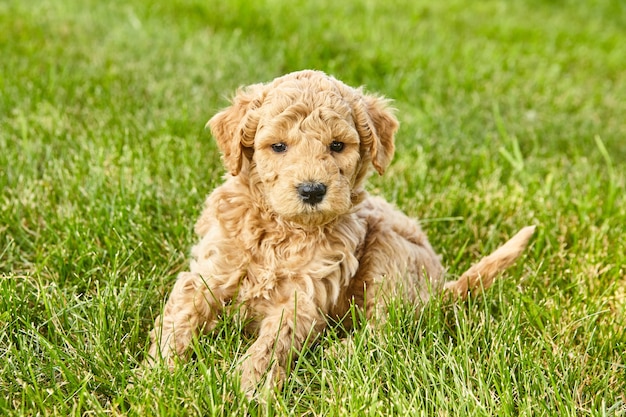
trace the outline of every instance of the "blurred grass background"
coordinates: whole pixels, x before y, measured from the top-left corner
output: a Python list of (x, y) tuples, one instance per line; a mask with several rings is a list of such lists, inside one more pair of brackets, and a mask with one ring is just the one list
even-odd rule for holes
[[(626, 63), (626, 4), (618, 0), (489, 0), (481, 2), (375, 1), (176, 1), (7, 0), (0, 7), (0, 415), (205, 415), (222, 413), (340, 415), (626, 415), (625, 259)], [(399, 306), (387, 329), (372, 340), (356, 331), (357, 352), (333, 359), (323, 352), (337, 342), (331, 333), (300, 360), (285, 390), (264, 406), (247, 404), (238, 392), (234, 365), (252, 339), (239, 335), (240, 324), (227, 318), (216, 335), (200, 339), (193, 360), (172, 374), (160, 372), (129, 385), (147, 343), (147, 335), (177, 272), (186, 267), (193, 226), (205, 196), (219, 183), (223, 172), (216, 147), (203, 126), (239, 86), (264, 81), (304, 67), (323, 70), (348, 83), (393, 98), (402, 125), (397, 138), (398, 153), (387, 175), (372, 177), (369, 187), (420, 220), (454, 276), (525, 224), (538, 224), (539, 230), (527, 256), (484, 300), (450, 309), (431, 306), (416, 320)]]

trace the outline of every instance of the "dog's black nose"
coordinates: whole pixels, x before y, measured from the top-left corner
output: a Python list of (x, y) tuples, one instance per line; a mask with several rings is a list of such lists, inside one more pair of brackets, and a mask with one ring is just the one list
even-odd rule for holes
[(301, 183), (297, 188), (298, 193), (302, 201), (307, 204), (314, 205), (322, 201), (326, 193), (326, 188), (325, 184), (314, 182)]

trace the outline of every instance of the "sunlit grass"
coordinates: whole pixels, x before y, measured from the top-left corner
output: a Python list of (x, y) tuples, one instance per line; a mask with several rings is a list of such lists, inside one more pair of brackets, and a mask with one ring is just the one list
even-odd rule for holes
[[(619, 1), (415, 1), (218, 1), (124, 2), (10, 0), (0, 4), (0, 415), (6, 415), (378, 415), (626, 415), (626, 314), (625, 243), (626, 79), (625, 6)], [(239, 390), (236, 368), (251, 340), (236, 317), (226, 317), (213, 335), (200, 338), (194, 345), (194, 359), (170, 373), (161, 369), (137, 378), (151, 327), (178, 271), (186, 267), (189, 247), (195, 242), (192, 227), (206, 195), (219, 183), (223, 172), (216, 147), (204, 126), (238, 86), (263, 81), (302, 67), (324, 70), (347, 82), (394, 98), (401, 124), (394, 162), (384, 177), (372, 176), (369, 187), (421, 221), (454, 277), (523, 226), (535, 223), (539, 228), (526, 255), (490, 292), (465, 304), (447, 307), (437, 300), (416, 317), (403, 305), (395, 306), (385, 327), (377, 333), (356, 329), (345, 343), (333, 328), (300, 357), (282, 391), (260, 404), (249, 404)]]

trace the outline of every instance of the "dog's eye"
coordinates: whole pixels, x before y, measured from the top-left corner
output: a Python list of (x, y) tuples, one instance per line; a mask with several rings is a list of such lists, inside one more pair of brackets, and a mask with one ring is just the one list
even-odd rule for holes
[(276, 153), (282, 153), (286, 151), (287, 150), (287, 146), (285, 143), (279, 142), (281, 143), (276, 143), (271, 145), (272, 150)]
[(345, 145), (343, 142), (337, 141), (333, 141), (330, 145), (330, 149), (332, 152), (336, 152), (338, 153), (343, 151)]

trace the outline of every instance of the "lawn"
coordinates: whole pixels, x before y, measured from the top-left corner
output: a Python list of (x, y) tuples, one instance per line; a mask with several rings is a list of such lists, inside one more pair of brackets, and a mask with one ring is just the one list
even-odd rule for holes
[[(257, 415), (626, 416), (626, 174), (626, 4), (620, 0), (486, 0), (481, 2), (408, 0), (287, 1), (5, 0), (0, 8), (0, 416), (154, 415)], [(355, 330), (348, 344), (339, 342), (341, 329), (331, 329), (301, 356), (282, 390), (261, 403), (248, 403), (240, 392), (235, 366), (254, 339), (244, 334), (238, 317), (225, 317), (214, 334), (199, 338), (193, 345), (194, 359), (169, 373), (161, 368), (137, 378), (151, 327), (178, 272), (186, 268), (194, 224), (206, 195), (220, 182), (223, 171), (216, 146), (204, 125), (240, 85), (264, 81), (303, 67), (323, 70), (348, 83), (393, 98), (401, 122), (395, 160), (385, 176), (373, 175), (368, 187), (419, 220), (454, 277), (525, 225), (537, 224), (538, 230), (526, 255), (487, 293), (455, 307), (436, 300), (415, 317), (406, 305), (394, 304), (387, 324), (377, 333)]]

